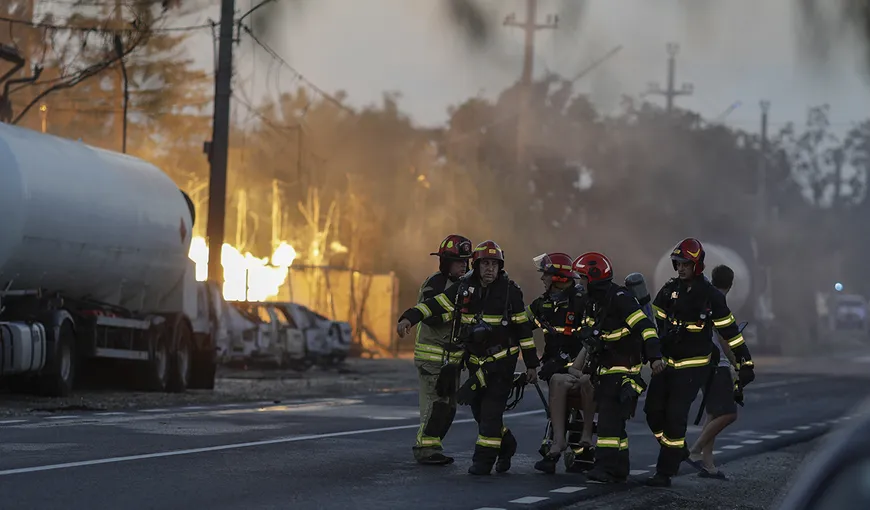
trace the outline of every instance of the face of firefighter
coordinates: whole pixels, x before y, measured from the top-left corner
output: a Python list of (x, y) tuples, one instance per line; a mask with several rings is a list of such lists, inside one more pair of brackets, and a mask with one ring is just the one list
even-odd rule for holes
[(544, 291), (549, 291), (553, 283), (552, 278), (552, 276), (542, 272), (541, 277), (541, 281), (543, 285), (544, 289)]
[(449, 276), (452, 278), (458, 278), (464, 275), (466, 271), (467, 267), (467, 262), (460, 260), (455, 260), (450, 262), (449, 267)]
[(694, 275), (694, 263), (690, 261), (677, 261), (677, 269), (678, 275), (681, 280), (691, 280)]
[(499, 261), (492, 259), (484, 259), (479, 261), (480, 275), (480, 279), (483, 284), (487, 285), (495, 281), (499, 271)]

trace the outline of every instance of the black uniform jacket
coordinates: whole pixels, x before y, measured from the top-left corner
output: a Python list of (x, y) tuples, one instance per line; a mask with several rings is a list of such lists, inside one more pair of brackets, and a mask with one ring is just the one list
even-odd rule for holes
[(526, 309), (527, 315), (535, 328), (543, 329), (545, 342), (544, 351), (540, 360), (542, 364), (560, 358), (564, 359), (567, 365), (575, 359), (582, 349), (582, 342), (574, 333), (580, 329), (583, 309), (582, 302), (584, 298), (574, 287), (566, 291), (558, 301), (554, 301), (549, 293), (545, 293), (534, 300)]
[(659, 340), (654, 324), (641, 308), (637, 300), (632, 293), (623, 287), (611, 282), (610, 286), (605, 292), (597, 291), (586, 302), (583, 322), (597, 330), (603, 343), (601, 356), (599, 362), (599, 375), (618, 373), (639, 374), (645, 357), (650, 361), (663, 358), (660, 352)]
[[(464, 347), (470, 354), (482, 360), (487, 358), (501, 359), (521, 350), (525, 367), (532, 368), (539, 366), (531, 325), (526, 314), (521, 288), (502, 272), (494, 282), (484, 287), (475, 273), (471, 272), (444, 292), (422, 302), (404, 312), (398, 320), (407, 319), (413, 325), (430, 318), (440, 318), (444, 323), (453, 320), (455, 311), (459, 309)], [(480, 333), (471, 335), (470, 331), (475, 329)]]
[(662, 350), (668, 364), (676, 368), (682, 368), (705, 365), (712, 361), (714, 348), (712, 341), (712, 328), (715, 327), (731, 348), (739, 364), (752, 365), (750, 352), (722, 293), (701, 275), (688, 283), (676, 278), (669, 280), (658, 293), (653, 302), (653, 306), (658, 327), (662, 337)]

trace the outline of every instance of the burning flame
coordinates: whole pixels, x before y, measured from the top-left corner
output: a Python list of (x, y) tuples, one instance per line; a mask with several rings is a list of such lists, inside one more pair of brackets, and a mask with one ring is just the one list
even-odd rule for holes
[[(224, 271), (225, 284), (223, 290), (224, 298), (228, 301), (264, 301), (277, 295), (280, 287), (285, 282), (289, 269), (297, 255), (295, 248), (283, 241), (275, 250), (271, 258), (271, 265), (268, 258), (260, 259), (247, 252), (243, 254), (233, 246), (225, 243), (222, 248), (221, 261)], [(196, 263), (196, 280), (205, 282), (208, 272), (208, 258), (209, 250), (203, 237), (193, 237), (188, 257)]]

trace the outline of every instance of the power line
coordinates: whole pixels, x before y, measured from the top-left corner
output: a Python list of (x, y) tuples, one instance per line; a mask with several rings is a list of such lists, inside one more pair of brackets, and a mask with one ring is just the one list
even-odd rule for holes
[(110, 33), (127, 32), (136, 32), (145, 31), (157, 33), (176, 32), (187, 32), (211, 27), (211, 24), (205, 24), (175, 27), (148, 28), (147, 30), (140, 30), (131, 22), (131, 28), (125, 29), (115, 29), (104, 26), (87, 26), (61, 25), (49, 23), (29, 21), (0, 16), (0, 22), (7, 22), (14, 25), (21, 25), (33, 28), (38, 28), (61, 31), (82, 32), (106, 32)]
[(326, 92), (318, 86), (306, 78), (268, 45), (257, 38), (253, 33), (250, 28), (242, 23), (241, 28), (263, 49), (274, 59), (279, 62), (296, 76), (300, 80), (316, 91), (319, 95), (339, 108), (349, 113), (353, 114), (357, 113), (350, 108), (341, 103), (338, 99)]

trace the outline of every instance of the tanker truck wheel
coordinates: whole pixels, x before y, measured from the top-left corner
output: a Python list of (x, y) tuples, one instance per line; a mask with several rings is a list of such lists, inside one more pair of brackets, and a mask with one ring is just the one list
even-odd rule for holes
[(73, 389), (76, 370), (75, 343), (75, 335), (70, 321), (64, 321), (60, 328), (58, 336), (55, 340), (54, 350), (49, 350), (46, 361), (46, 369), (39, 379), (39, 390), (44, 396), (65, 397), (70, 395)]
[(167, 324), (158, 332), (153, 333), (151, 339), (151, 356), (144, 368), (144, 376), (146, 388), (151, 391), (166, 391), (169, 384), (171, 359), (170, 356), (170, 347), (174, 329), (171, 322)]
[(170, 361), (169, 365), (170, 371), (167, 389), (170, 392), (185, 392), (189, 386), (191, 380), (192, 350), (192, 330), (180, 316), (173, 319), (173, 338)]

